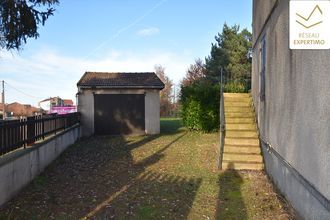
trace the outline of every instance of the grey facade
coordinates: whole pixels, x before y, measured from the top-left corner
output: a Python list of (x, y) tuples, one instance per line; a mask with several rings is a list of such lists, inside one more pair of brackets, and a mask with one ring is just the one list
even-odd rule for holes
[[(82, 136), (89, 136), (95, 133), (95, 104), (94, 100), (96, 95), (106, 94), (111, 95), (144, 95), (144, 134), (160, 134), (160, 97), (159, 93), (162, 88), (164, 88), (164, 85), (154, 73), (148, 73), (144, 76), (145, 80), (140, 78), (136, 80), (136, 76), (139, 76), (140, 73), (124, 73), (123, 77), (119, 72), (119, 77), (117, 77), (117, 81), (112, 79), (105, 73), (100, 73), (104, 75), (104, 79), (97, 80), (98, 85), (92, 86), (88, 85), (81, 80), (78, 84), (78, 93), (77, 97), (78, 105), (78, 110), (81, 114), (81, 120)], [(94, 77), (89, 77), (89, 80), (93, 78), (98, 77), (98, 73), (93, 73)], [(129, 78), (133, 76), (128, 83), (125, 78)], [(104, 80), (107, 84), (101, 85)], [(156, 84), (158, 79), (161, 84)], [(127, 122), (127, 126), (130, 127), (129, 122)], [(138, 84), (147, 83), (143, 85)], [(116, 103), (112, 104), (116, 106)]]
[(330, 219), (330, 84), (330, 50), (289, 50), (289, 0), (253, 0), (253, 54), (252, 77), (252, 93), (262, 145), (266, 169), (267, 172), (279, 189), (300, 215), (303, 219)]

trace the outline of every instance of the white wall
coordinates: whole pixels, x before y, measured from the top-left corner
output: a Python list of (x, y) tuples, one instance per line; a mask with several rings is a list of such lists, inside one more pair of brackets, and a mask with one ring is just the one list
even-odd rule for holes
[(160, 132), (160, 101), (159, 90), (149, 90), (146, 92), (145, 101), (145, 128), (146, 134), (159, 134)]
[(94, 96), (92, 92), (93, 91), (87, 90), (85, 91), (81, 91), (79, 95), (78, 96), (78, 104), (77, 109), (81, 114), (81, 120), (82, 136), (89, 136), (93, 134), (94, 132)]

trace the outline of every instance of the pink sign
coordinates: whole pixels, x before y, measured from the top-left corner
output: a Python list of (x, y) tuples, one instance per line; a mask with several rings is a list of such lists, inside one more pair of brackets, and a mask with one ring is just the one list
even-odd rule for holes
[(54, 114), (55, 113), (61, 115), (71, 113), (73, 113), (77, 111), (76, 106), (60, 106), (56, 107), (51, 107), (50, 111), (49, 112), (50, 114)]

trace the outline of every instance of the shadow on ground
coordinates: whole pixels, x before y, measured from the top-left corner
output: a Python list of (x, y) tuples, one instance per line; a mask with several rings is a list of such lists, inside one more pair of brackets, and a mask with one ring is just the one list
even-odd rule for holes
[(243, 183), (243, 179), (237, 171), (230, 169), (231, 164), (229, 164), (229, 168), (219, 175), (218, 186), (219, 184), (219, 192), (218, 196), (216, 214), (215, 219), (238, 219), (243, 220), (248, 219), (247, 214), (246, 207), (244, 202), (242, 193), (241, 188)]
[(198, 188), (201, 183), (201, 178), (186, 178), (166, 174), (161, 171), (147, 170), (149, 166), (157, 163), (165, 157), (165, 151), (184, 136), (187, 132), (180, 130), (181, 124), (180, 120), (171, 120), (171, 123), (162, 123), (162, 135), (176, 134), (166, 143), (158, 144), (155, 152), (138, 161), (134, 161), (132, 150), (139, 148), (153, 148), (152, 142), (158, 139), (161, 135), (148, 136), (132, 139), (119, 136), (115, 137), (104, 136), (88, 138), (80, 141), (70, 148), (15, 198), (0, 209), (1, 218), (28, 219), (71, 218), (123, 219), (132, 218), (154, 219), (161, 216), (173, 218), (187, 218)]

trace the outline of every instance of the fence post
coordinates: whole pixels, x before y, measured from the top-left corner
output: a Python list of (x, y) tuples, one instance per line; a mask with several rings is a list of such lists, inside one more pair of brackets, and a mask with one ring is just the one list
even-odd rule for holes
[(42, 127), (42, 138), (44, 141), (45, 137), (45, 120), (43, 115), (41, 115)]
[(27, 145), (30, 145), (34, 143), (35, 139), (35, 121), (34, 117), (27, 117), (27, 129), (26, 127), (27, 131), (26, 130), (27, 134)]
[(56, 136), (57, 126), (57, 122), (56, 124), (57, 118), (57, 116), (55, 116), (54, 119), (54, 132)]

